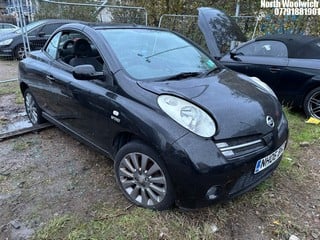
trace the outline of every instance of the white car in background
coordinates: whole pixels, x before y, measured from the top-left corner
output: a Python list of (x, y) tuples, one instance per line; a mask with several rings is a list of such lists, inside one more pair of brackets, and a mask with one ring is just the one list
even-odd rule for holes
[(7, 23), (0, 23), (0, 34), (8, 33), (13, 32), (21, 28), (19, 28), (19, 27), (13, 24)]

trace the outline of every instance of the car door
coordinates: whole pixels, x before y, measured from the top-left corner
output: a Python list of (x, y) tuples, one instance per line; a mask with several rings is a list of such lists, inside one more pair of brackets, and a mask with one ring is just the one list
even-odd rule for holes
[(50, 78), (52, 66), (52, 62), (56, 55), (57, 51), (57, 47), (60, 37), (61, 33), (57, 33), (51, 40), (46, 47), (44, 51), (38, 51), (30, 53), (31, 57), (25, 59), (28, 63), (24, 65), (24, 60), (20, 62), (19, 67), (20, 71), (23, 71), (23, 75), (28, 85), (35, 97), (38, 104), (43, 111), (43, 112), (51, 114), (55, 112), (56, 101), (57, 99), (56, 95), (59, 93), (59, 89), (53, 84)]
[(282, 81), (288, 73), (288, 52), (286, 46), (282, 42), (276, 41), (251, 41), (243, 46), (236, 49), (226, 56), (221, 59), (222, 64), (238, 72), (244, 73), (249, 76), (253, 76), (257, 77), (266, 83), (277, 93), (279, 93), (278, 88)]
[[(57, 97), (52, 115), (53, 119), (80, 137), (85, 139), (101, 149), (107, 149), (107, 146), (112, 145), (112, 142), (108, 142), (110, 131), (115, 130), (114, 126), (110, 127), (111, 116), (114, 114), (113, 109), (115, 109), (116, 101), (117, 97), (108, 81), (104, 81), (96, 79), (90, 80), (78, 80), (73, 75), (74, 66), (69, 65), (68, 60), (59, 57), (62, 55), (64, 42), (69, 41), (70, 43), (70, 38), (62, 34), (61, 38), (64, 41), (60, 41), (57, 53), (56, 58), (52, 63), (51, 69), (49, 77), (52, 83), (53, 89), (58, 89)], [(66, 33), (76, 41), (87, 37), (75, 32)], [(98, 54), (98, 52), (95, 48), (94, 54)], [(97, 58), (102, 59), (98, 55)], [(101, 65), (105, 65), (102, 61)]]

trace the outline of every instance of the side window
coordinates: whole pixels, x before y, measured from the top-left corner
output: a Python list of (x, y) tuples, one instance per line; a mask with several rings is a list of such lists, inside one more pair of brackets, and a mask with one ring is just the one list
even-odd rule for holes
[(41, 32), (45, 33), (45, 35), (50, 35), (60, 26), (62, 25), (57, 23), (56, 23), (54, 24), (49, 24), (44, 26), (40, 31)]
[(288, 52), (287, 48), (284, 43), (277, 41), (257, 41), (250, 44), (246, 45), (242, 47), (237, 50), (237, 54), (239, 54), (247, 56), (253, 56), (274, 57), (288, 57)]
[(51, 40), (47, 46), (45, 50), (52, 58), (56, 59), (58, 51), (58, 47), (61, 34), (61, 32), (60, 32), (56, 34)]
[(104, 63), (102, 58), (98, 50), (91, 40), (83, 34), (78, 32), (73, 31), (71, 32), (65, 32), (61, 34), (60, 40), (58, 44), (58, 48), (57, 59), (62, 62), (69, 65), (74, 67), (80, 65), (90, 64), (94, 67), (96, 71), (102, 71)]
[(4, 24), (6, 25), (3, 25), (4, 30), (5, 29), (9, 29), (13, 27), (9, 25)]

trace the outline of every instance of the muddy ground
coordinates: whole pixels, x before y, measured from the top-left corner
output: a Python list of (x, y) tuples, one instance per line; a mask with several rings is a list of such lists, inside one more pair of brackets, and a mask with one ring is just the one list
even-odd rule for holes
[[(32, 133), (0, 142), (0, 239), (29, 239), (55, 217), (69, 214), (74, 215), (86, 222), (98, 215), (98, 206), (116, 207), (118, 209), (135, 209), (124, 198), (116, 185), (114, 178), (112, 161), (90, 149), (59, 130), (53, 127), (37, 133)], [(264, 200), (255, 198), (255, 193), (251, 192), (235, 201), (205, 209), (183, 213), (167, 212), (156, 214), (158, 218), (169, 222), (172, 218), (176, 221), (182, 221), (181, 225), (187, 225), (185, 218), (190, 217), (190, 221), (197, 221), (196, 226), (203, 226), (202, 221), (209, 221), (216, 224), (210, 226), (213, 232), (211, 237), (200, 235), (199, 239), (288, 239), (292, 240), (296, 237), (309, 240), (320, 239), (320, 143), (319, 139), (312, 143), (301, 144), (301, 150), (298, 156), (299, 160), (293, 167), (306, 173), (300, 180), (298, 175), (288, 176), (279, 171), (274, 174), (271, 187), (258, 196)], [(0, 95), (0, 112), (3, 117), (9, 119), (8, 114), (24, 112), (22, 104), (16, 104), (14, 94)], [(0, 61), (0, 68), (1, 74), (0, 81), (16, 77), (16, 63)], [(166, 226), (167, 232), (160, 234), (158, 239), (177, 239), (179, 235), (169, 232), (170, 226)], [(217, 226), (217, 232), (213, 231), (211, 226)], [(217, 211), (217, 216), (211, 212)], [(54, 235), (49, 239), (56, 239)]]

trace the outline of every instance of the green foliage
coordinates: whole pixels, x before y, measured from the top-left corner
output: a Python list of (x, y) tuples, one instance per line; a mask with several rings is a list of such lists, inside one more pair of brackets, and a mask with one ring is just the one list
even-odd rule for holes
[(15, 102), (18, 104), (22, 104), (23, 102), (23, 97), (20, 91), (20, 89), (18, 81), (11, 81), (13, 82), (1, 83), (0, 88), (0, 96), (2, 95), (15, 94)]
[[(159, 25), (160, 18), (163, 14), (194, 15), (198, 14), (197, 8), (202, 7), (211, 7), (220, 9), (226, 12), (229, 16), (234, 16), (236, 11), (236, 0), (231, 1), (213, 0), (198, 0), (194, 1), (188, 0), (158, 0), (154, 1), (146, 0), (110, 0), (106, 6), (110, 5), (140, 7), (145, 8), (146, 11), (139, 9), (111, 8), (105, 7), (112, 15), (112, 22), (125, 23), (145, 24), (146, 12), (148, 17), (148, 25), (155, 26)], [(320, 35), (319, 16), (308, 16), (304, 15), (298, 16), (276, 16), (273, 9), (260, 9), (260, 1), (250, 0), (240, 0), (240, 17), (236, 20), (248, 38), (252, 38), (257, 21), (256, 17), (262, 15), (263, 17), (258, 22), (256, 36), (274, 33), (301, 33), (311, 35)], [(43, 1), (39, 1), (38, 7), (38, 11), (35, 17), (36, 19), (55, 18), (76, 19), (86, 21), (98, 21), (98, 11), (104, 8), (99, 8), (91, 6), (81, 6), (75, 3), (97, 4), (95, 0), (69, 0), (67, 5), (61, 4), (55, 4)], [(194, 31), (197, 27), (194, 20), (192, 21), (184, 19), (177, 23), (177, 18), (170, 17), (171, 24), (162, 25), (170, 29), (176, 30), (189, 37), (194, 40), (194, 36), (198, 34), (198, 30)], [(242, 16), (252, 16), (250, 18)], [(71, 3), (76, 5), (69, 5)], [(198, 43), (202, 44), (196, 39)]]
[[(258, 22), (256, 36), (274, 33), (301, 33), (311, 35), (319, 35), (320, 33), (319, 16), (277, 16), (273, 13), (273, 9), (260, 9), (260, 1), (250, 0), (240, 0), (240, 16), (252, 16), (251, 18), (243, 17), (238, 18), (237, 21), (245, 34), (251, 39), (257, 22), (255, 18), (261, 15), (264, 16)], [(143, 7), (147, 10), (148, 16), (148, 24), (154, 26), (158, 26), (160, 18), (163, 14), (169, 14), (198, 15), (197, 7), (210, 7), (217, 8), (224, 11), (231, 16), (235, 16), (236, 6), (236, 0), (232, 1), (212, 0), (198, 0), (194, 1), (188, 0), (159, 0), (155, 1), (143, 0), (122, 0), (120, 5), (133, 6), (138, 6)], [(171, 24), (165, 24), (164, 26), (170, 29), (177, 30), (177, 29), (184, 34), (181, 30), (186, 31), (190, 31), (195, 30), (194, 23), (187, 23), (182, 27), (178, 26), (186, 21), (181, 19), (182, 23), (177, 24), (176, 20), (173, 16), (171, 19)], [(126, 22), (136, 22), (137, 14), (132, 12), (129, 14), (124, 15), (124, 13), (121, 14), (121, 10), (118, 10), (113, 13), (115, 22), (123, 22), (124, 16), (126, 16)], [(109, 4), (120, 4), (120, 0), (109, 1)], [(191, 34), (187, 34), (188, 37)]]
[[(49, 18), (55, 19), (59, 18), (60, 19), (72, 19), (85, 21), (94, 22), (96, 21), (97, 14), (96, 13), (96, 8), (92, 6), (85, 6), (77, 5), (76, 3), (91, 4), (95, 4), (96, 2), (92, 0), (68, 0), (68, 5), (58, 4), (41, 1), (40, 1), (38, 6), (38, 10), (35, 16), (35, 19), (51, 19)], [(69, 3), (75, 3), (74, 5), (69, 5)]]

